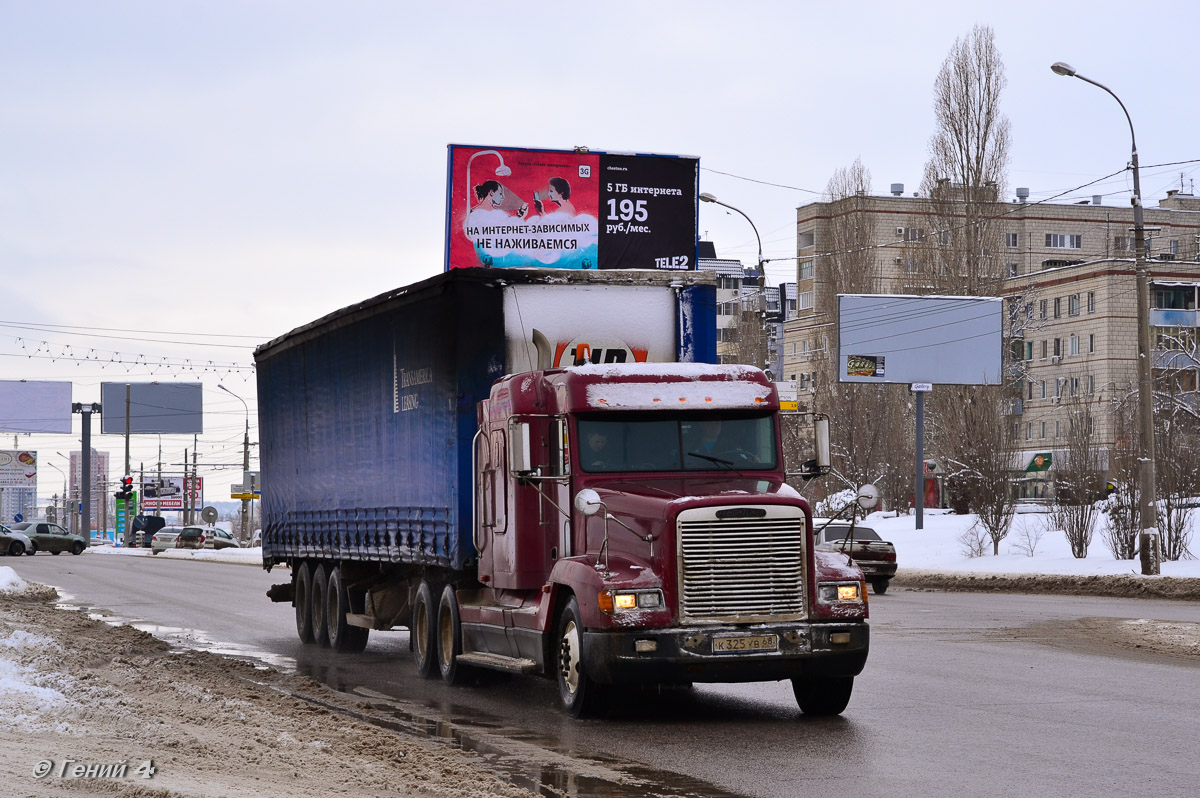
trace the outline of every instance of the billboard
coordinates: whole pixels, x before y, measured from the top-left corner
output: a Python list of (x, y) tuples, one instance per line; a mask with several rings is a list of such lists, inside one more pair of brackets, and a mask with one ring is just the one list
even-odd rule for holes
[(68, 382), (10, 380), (0, 380), (0, 432), (25, 433), (72, 433), (72, 383)]
[(839, 382), (960, 384), (965, 385), (1000, 384), (1001, 378), (1003, 300), (990, 297), (946, 297), (890, 295), (838, 295), (838, 338)]
[(697, 231), (698, 159), (684, 156), (502, 148), (448, 145), (446, 269), (474, 267), (539, 267), (581, 269), (650, 269), (683, 270), (695, 268)]
[(203, 505), (203, 477), (187, 477), (185, 490), (185, 480), (183, 476), (166, 476), (158, 477), (144, 476), (140, 493), (142, 498), (141, 505), (143, 510), (185, 510), (185, 497), (188, 506), (197, 507)]
[(133, 434), (203, 434), (202, 383), (106, 383), (101, 384), (102, 423), (101, 434), (124, 434), (126, 430), (126, 385), (129, 385), (129, 432)]
[(0, 455), (0, 488), (7, 487), (36, 487), (37, 461), (37, 453), (25, 450), (1, 450)]

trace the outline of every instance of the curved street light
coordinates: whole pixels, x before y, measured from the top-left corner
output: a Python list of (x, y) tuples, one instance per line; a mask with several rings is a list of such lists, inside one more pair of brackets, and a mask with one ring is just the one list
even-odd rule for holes
[(715, 196), (710, 193), (705, 192), (698, 195), (701, 201), (720, 205), (736, 212), (743, 216), (750, 224), (755, 234), (758, 247), (758, 258), (756, 266), (756, 273), (760, 278), (764, 278), (764, 261), (762, 253), (761, 237), (760, 237), (756, 227), (750, 217), (738, 208), (718, 200)]
[(1146, 261), (1144, 216), (1140, 186), (1140, 176), (1136, 138), (1131, 118), (1124, 104), (1116, 94), (1106, 86), (1079, 73), (1070, 65), (1060, 61), (1050, 65), (1056, 75), (1078, 78), (1103, 90), (1117, 101), (1126, 117), (1131, 135), (1131, 166), (1133, 174), (1133, 195), (1131, 200), (1134, 212), (1136, 294), (1137, 312), (1139, 439), (1139, 480), (1141, 531), (1139, 542), (1142, 574), (1156, 574), (1160, 573), (1156, 524), (1155, 471), (1155, 449), (1153, 411), (1153, 385), (1150, 340), (1149, 307), (1149, 274)]

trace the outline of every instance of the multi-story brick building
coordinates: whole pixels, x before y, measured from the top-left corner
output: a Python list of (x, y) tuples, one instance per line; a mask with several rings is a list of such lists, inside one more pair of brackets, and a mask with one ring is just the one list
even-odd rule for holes
[[(1101, 197), (1074, 204), (1027, 203), (1028, 191), (1019, 188), (1017, 201), (990, 204), (988, 253), (998, 291), (1009, 299), (1010, 376), (1016, 381), (1011, 411), (1020, 450), (1013, 462), (1064, 447), (1069, 428), (1066, 409), (1072, 400), (1094, 401), (1099, 411), (1136, 392), (1137, 320), (1132, 211), (1128, 206), (1105, 206)], [(836, 319), (831, 317), (833, 287), (823, 277), (823, 269), (843, 253), (830, 251), (831, 224), (853, 214), (871, 234), (858, 251), (869, 250), (875, 293), (927, 294), (929, 287), (920, 256), (954, 244), (956, 231), (935, 229), (929, 199), (903, 195), (903, 186), (895, 185), (891, 196), (858, 196), (839, 201), (810, 203), (797, 209), (798, 317), (786, 324), (782, 378), (797, 380), (800, 390), (811, 389), (823, 363), (836, 354)], [(1200, 198), (1173, 190), (1154, 207), (1144, 208), (1151, 280), (1151, 320), (1157, 378), (1170, 366), (1173, 379), (1195, 388), (1200, 362), (1170, 351), (1166, 342), (1195, 337), (1200, 279)], [(1104, 452), (1120, 443), (1121, 433), (1115, 412), (1093, 413), (1097, 439)], [(1044, 487), (1035, 483), (1024, 489), (1037, 496)]]

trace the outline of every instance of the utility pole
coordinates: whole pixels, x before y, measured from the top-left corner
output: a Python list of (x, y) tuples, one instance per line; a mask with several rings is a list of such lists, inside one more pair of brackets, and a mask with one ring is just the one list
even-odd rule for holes
[[(218, 388), (235, 397), (243, 404), (246, 415), (243, 449), (243, 488), (242, 495), (246, 496), (246, 491), (252, 487), (247, 483), (249, 479), (249, 417), (248, 406), (245, 400), (223, 385), (219, 383)], [(248, 540), (249, 500), (243, 497), (241, 511), (241, 539), (243, 543)]]

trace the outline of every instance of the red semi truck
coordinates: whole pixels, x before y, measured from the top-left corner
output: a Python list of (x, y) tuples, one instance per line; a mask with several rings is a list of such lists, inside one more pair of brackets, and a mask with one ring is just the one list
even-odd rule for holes
[[(555, 678), (564, 708), (573, 717), (601, 711), (609, 695), (627, 685), (791, 680), (799, 707), (807, 714), (840, 714), (868, 655), (869, 633), (864, 577), (844, 556), (814, 550), (810, 505), (785, 482), (778, 394), (762, 370), (695, 362), (711, 352), (712, 279), (701, 274), (496, 272), (445, 275), (341, 311), (265, 345), (257, 351), (264, 496), (264, 567), (289, 566), (292, 580), (271, 589), (272, 599), (293, 602), (300, 639), (352, 653), (366, 646), (368, 630), (407, 627), (418, 672), (456, 684), (478, 667)], [(603, 327), (632, 315), (648, 330), (659, 326), (672, 341)]]

